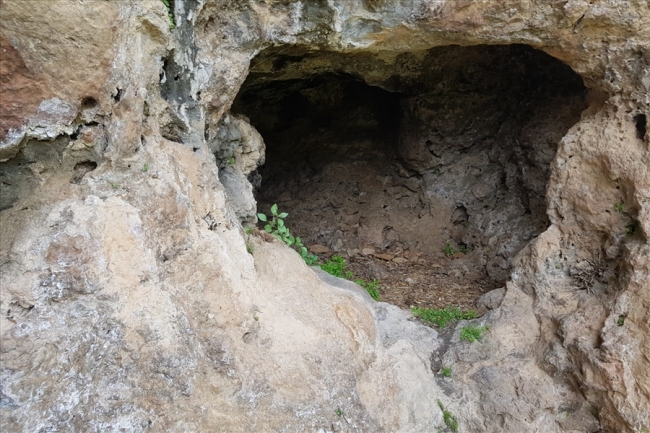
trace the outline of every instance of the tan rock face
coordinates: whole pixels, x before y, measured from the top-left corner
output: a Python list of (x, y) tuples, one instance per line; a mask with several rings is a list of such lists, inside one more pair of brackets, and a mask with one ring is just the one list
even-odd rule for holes
[(28, 69), (18, 51), (11, 46), (9, 39), (3, 36), (0, 40), (2, 55), (0, 74), (1, 91), (5, 102), (0, 109), (0, 117), (3, 127), (1, 132), (0, 139), (4, 140), (11, 129), (17, 129), (23, 125), (24, 118), (33, 113), (41, 102), (51, 96), (43, 79), (38, 77)]
[[(557, 3), (425, 1), (236, 2), (175, 0), (173, 32), (163, 2), (44, 2), (2, 1), (2, 117), (0, 225), (1, 429), (8, 431), (308, 431), (421, 432), (446, 428), (438, 401), (459, 420), (459, 431), (636, 432), (650, 429), (649, 309), (650, 305), (650, 135), (647, 131), (650, 102), (650, 13), (644, 0)], [(372, 300), (357, 286), (316, 272), (285, 246), (246, 234), (239, 221), (252, 214), (250, 172), (265, 159), (263, 141), (245, 118), (236, 118), (243, 140), (222, 138), (224, 120), (249, 72), (261, 81), (303, 80), (323, 72), (351, 73), (366, 83), (392, 91), (418, 81), (424, 52), (443, 45), (516, 44), (538, 48), (568, 64), (586, 82), (588, 106), (559, 142), (546, 185), (529, 185), (545, 195), (550, 226), (514, 256), (501, 304), (471, 324), (490, 326), (479, 343), (460, 339), (465, 322), (440, 334), (409, 319), (409, 313)], [(231, 155), (235, 174), (227, 192), (223, 179)], [(530, 142), (554, 120), (522, 133)], [(250, 60), (270, 45), (269, 57)], [(437, 373), (451, 366), (453, 380)], [(431, 101), (417, 107), (428, 113)], [(224, 153), (225, 140), (235, 147)], [(481, 198), (489, 192), (473, 189)]]

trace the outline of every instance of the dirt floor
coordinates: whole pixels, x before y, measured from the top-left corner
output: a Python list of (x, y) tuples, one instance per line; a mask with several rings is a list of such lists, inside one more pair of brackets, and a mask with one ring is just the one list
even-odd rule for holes
[[(354, 274), (354, 279), (362, 279), (366, 281), (379, 280), (381, 284), (379, 291), (380, 301), (390, 303), (408, 309), (415, 307), (440, 309), (451, 306), (457, 306), (463, 310), (473, 310), (479, 312), (476, 303), (477, 299), (485, 293), (498, 287), (497, 283), (488, 276), (469, 275), (469, 279), (462, 274), (467, 268), (465, 264), (466, 258), (459, 253), (454, 257), (441, 256), (437, 257), (420, 256), (410, 258), (398, 257), (388, 261), (372, 255), (359, 254), (352, 257), (344, 256), (349, 265), (345, 268)], [(324, 263), (332, 254), (326, 253), (318, 255)]]

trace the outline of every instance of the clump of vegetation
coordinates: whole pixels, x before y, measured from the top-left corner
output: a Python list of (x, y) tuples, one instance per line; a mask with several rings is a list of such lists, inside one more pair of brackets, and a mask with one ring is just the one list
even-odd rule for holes
[(628, 235), (633, 235), (636, 231), (636, 227), (637, 229), (636, 223), (632, 223), (625, 226), (625, 233)]
[(379, 289), (381, 285), (378, 279), (373, 279), (373, 281), (368, 282), (362, 279), (358, 279), (353, 282), (361, 286), (366, 290), (373, 300), (378, 301), (380, 298)]
[(441, 371), (442, 376), (445, 377), (451, 377), (452, 372), (451, 367), (443, 367)]
[(470, 326), (472, 325), (461, 328), (460, 339), (471, 343), (482, 340), (483, 336), (483, 333), (489, 330), (489, 326)]
[(468, 248), (467, 244), (461, 244), (459, 250), (460, 248), (460, 252), (464, 253), (462, 254), (467, 254), (468, 250)]
[(456, 251), (454, 247), (452, 246), (450, 242), (447, 242), (443, 248), (443, 252), (448, 256), (451, 256), (456, 253)]
[(415, 307), (412, 310), (413, 315), (426, 322), (432, 323), (440, 328), (444, 328), (449, 322), (456, 320), (469, 320), (477, 317), (476, 311), (471, 310), (463, 312), (457, 307), (446, 307), (442, 309), (423, 308)]
[(308, 265), (312, 265), (318, 262), (318, 258), (315, 254), (310, 254), (305, 246), (304, 246), (300, 237), (294, 237), (286, 226), (284, 220), (289, 214), (284, 212), (278, 213), (278, 204), (274, 204), (271, 208), (271, 221), (265, 214), (261, 213), (257, 215), (260, 221), (267, 222), (264, 228), (265, 231), (275, 236), (284, 242), (289, 246), (295, 249), (305, 261)]
[(619, 202), (615, 204), (614, 208), (616, 212), (620, 213), (624, 212), (625, 208), (625, 206), (623, 202)]
[(452, 431), (453, 432), (457, 432), (459, 424), (457, 418), (451, 414), (452, 413), (447, 410), (446, 410), (444, 406), (440, 400), (438, 400), (438, 405), (443, 413), (443, 419), (445, 423)]
[(340, 407), (335, 410), (335, 414), (340, 417), (344, 415), (344, 412), (343, 411)]
[(351, 280), (355, 283), (363, 287), (375, 301), (379, 301), (380, 296), (379, 289), (381, 286), (380, 280), (375, 279), (369, 282), (362, 279), (354, 279), (354, 274), (350, 271), (345, 270), (347, 263), (345, 259), (338, 255), (332, 255), (325, 263), (320, 265), (321, 269), (334, 276)]
[(622, 326), (623, 326), (625, 321), (625, 317), (624, 315), (620, 315), (617, 320), (617, 326), (621, 327)]
[(349, 279), (353, 279), (353, 273), (345, 270), (347, 264), (346, 260), (342, 257), (338, 255), (333, 255), (323, 264), (320, 265), (321, 269), (330, 274), (336, 277)]
[(142, 172), (148, 172), (149, 168), (149, 167), (148, 163), (145, 163), (142, 169)]
[(162, 2), (165, 6), (168, 12), (168, 16), (170, 23), (170, 29), (174, 29), (175, 27), (175, 22), (173, 12), (169, 0), (161, 0)]

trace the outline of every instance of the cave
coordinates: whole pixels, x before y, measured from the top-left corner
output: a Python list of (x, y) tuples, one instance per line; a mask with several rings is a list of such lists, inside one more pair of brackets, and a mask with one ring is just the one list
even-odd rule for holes
[(382, 282), (381, 299), (401, 306), (440, 307), (451, 305), (472, 308), (480, 295), (505, 284), (515, 255), (550, 225), (546, 212), (545, 190), (558, 144), (586, 107), (586, 91), (581, 78), (565, 64), (543, 52), (521, 45), (499, 46), (444, 46), (421, 52), (355, 55), (304, 50), (300, 47), (275, 47), (263, 51), (251, 61), (251, 70), (231, 109), (234, 116), (242, 116), (260, 132), (266, 145), (266, 162), (248, 176), (254, 186), (259, 212), (268, 213), (272, 203), (289, 214), (285, 223), (324, 260), (333, 254), (344, 257), (355, 276), (370, 281), (376, 279)]

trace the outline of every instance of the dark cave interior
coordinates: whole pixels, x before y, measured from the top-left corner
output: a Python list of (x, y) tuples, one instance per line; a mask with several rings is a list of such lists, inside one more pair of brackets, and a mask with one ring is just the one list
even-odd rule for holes
[[(397, 54), (390, 64), (375, 57), (313, 52), (294, 47), (292, 51), (271, 49), (252, 61), (253, 68), (233, 105), (232, 113), (246, 116), (265, 140), (267, 162), (251, 175), (260, 212), (266, 212), (274, 202), (289, 215), (286, 222), (309, 245), (320, 245), (358, 265), (357, 272), (385, 279), (395, 273), (390, 269), (419, 264), (435, 279), (443, 275), (459, 283), (486, 282), (479, 289), (499, 286), (508, 278), (512, 257), (549, 225), (544, 194), (558, 144), (586, 107), (584, 86), (580, 77), (564, 64), (546, 54), (526, 46), (444, 46), (426, 52)], [(415, 296), (397, 296), (392, 302), (412, 306)]]

